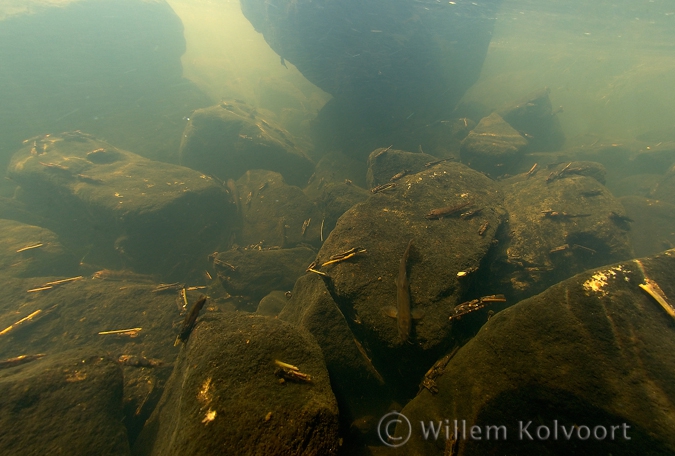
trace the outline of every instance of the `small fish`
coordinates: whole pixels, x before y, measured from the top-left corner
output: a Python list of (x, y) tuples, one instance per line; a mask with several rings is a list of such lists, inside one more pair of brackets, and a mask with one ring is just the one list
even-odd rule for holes
[(425, 163), (424, 167), (429, 167), (434, 165), (450, 160), (448, 159), (441, 159), (437, 160)]
[(472, 204), (472, 201), (468, 201), (457, 205), (434, 209), (424, 216), (428, 219), (438, 219), (452, 215), (460, 211), (464, 208)]
[(621, 223), (634, 222), (634, 220), (627, 216), (619, 214), (619, 213), (612, 211), (609, 216), (610, 219), (616, 222)]
[(395, 309), (389, 307), (384, 309), (387, 315), (397, 319), (397, 326), (400, 338), (402, 342), (409, 342), (410, 336), (412, 329), (412, 320), (422, 318), (418, 310), (413, 311), (411, 308), (411, 299), (409, 281), (407, 270), (407, 265), (411, 247), (413, 240), (411, 239), (408, 243), (405, 251), (399, 265), (399, 273), (395, 282), (397, 289), (397, 305)]
[(95, 185), (100, 185), (104, 183), (104, 181), (100, 179), (92, 177), (87, 175), (81, 174), (76, 174), (76, 178), (82, 182), (83, 182)]

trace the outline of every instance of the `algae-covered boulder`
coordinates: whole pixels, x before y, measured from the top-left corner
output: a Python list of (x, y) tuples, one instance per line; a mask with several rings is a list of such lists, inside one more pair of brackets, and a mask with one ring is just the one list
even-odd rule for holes
[(368, 158), (368, 164), (367, 181), (370, 188), (375, 187), (399, 178), (407, 174), (414, 174), (427, 168), (425, 165), (440, 160), (435, 157), (424, 153), (414, 153), (388, 148), (378, 148), (371, 153)]
[[(172, 454), (211, 455), (226, 452), (233, 455), (263, 454), (268, 455), (331, 455), (336, 453), (338, 444), (337, 408), (320, 348), (308, 332), (276, 319), (238, 313), (222, 313), (200, 320), (182, 349), (159, 405), (147, 423), (135, 449), (137, 454), (165, 455)], [(298, 373), (295, 381), (289, 371)]]
[[(470, 289), (483, 260), (491, 249), (494, 236), (504, 216), (501, 193), (487, 177), (460, 164), (445, 162), (428, 167), (422, 172), (405, 176), (395, 182), (395, 186), (372, 195), (368, 200), (353, 207), (342, 216), (317, 255), (316, 268), (325, 274), (326, 287), (344, 315), (360, 328), (354, 332), (360, 343), (369, 348), (374, 364), (383, 368), (381, 374), (389, 381), (406, 383), (428, 367), (428, 363), (450, 342), (452, 325), (448, 319), (454, 307), (476, 291)], [(397, 295), (406, 293), (405, 286), (396, 287), (406, 276), (409, 283), (410, 305), (418, 317), (404, 335), (390, 308), (397, 305)], [(403, 261), (406, 246), (412, 240), (407, 261)], [(340, 255), (349, 257), (339, 262)]]
[(269, 293), (261, 299), (256, 310), (257, 314), (269, 317), (276, 317), (283, 310), (291, 296), (291, 290), (284, 291), (276, 290)]
[(85, 133), (76, 131), (55, 136), (45, 136), (30, 142), (13, 156), (8, 171), (9, 177), (21, 185), (21, 196), (33, 210), (49, 220), (49, 228), (56, 232), (65, 244), (86, 255), (86, 262), (113, 267), (127, 266), (142, 272), (179, 274), (194, 266), (184, 258), (201, 258), (214, 249), (232, 222), (235, 208), (226, 189), (211, 177), (184, 167), (149, 160), (96, 139)]
[(527, 145), (527, 140), (517, 131), (512, 127), (497, 113), (492, 113), (490, 116), (483, 118), (462, 142), (460, 151), (462, 160), (474, 169), (496, 176), (511, 173), (519, 162)]
[[(171, 371), (170, 366), (178, 351), (172, 345), (177, 331), (173, 326), (176, 321), (180, 321), (180, 311), (183, 301), (175, 287), (158, 291), (157, 285), (148, 277), (124, 271), (99, 271), (95, 279), (77, 276), (69, 278), (59, 277), (36, 277), (24, 279), (5, 279), (3, 286), (4, 299), (0, 301), (0, 361), (24, 354), (48, 353), (46, 360), (59, 353), (75, 349), (85, 349), (89, 353), (109, 357), (119, 363), (124, 374), (123, 417), (127, 430), (129, 441), (133, 441), (160, 398), (163, 386)], [(196, 300), (198, 291), (187, 291), (188, 301)], [(46, 284), (57, 282), (50, 287)]]
[(339, 152), (333, 152), (324, 156), (316, 165), (315, 172), (310, 178), (307, 185), (303, 191), (317, 206), (322, 215), (321, 223), (323, 228), (320, 233), (320, 241), (325, 240), (334, 227), (340, 216), (354, 205), (368, 198), (369, 192), (365, 190), (367, 165), (364, 163)]
[(655, 186), (651, 191), (649, 195), (652, 198), (662, 200), (671, 204), (675, 204), (675, 165), (673, 165), (663, 177)]
[(319, 160), (315, 167), (315, 171), (308, 181), (307, 185), (304, 189), (308, 196), (312, 197), (320, 190), (322, 186), (331, 183), (342, 183), (347, 180), (359, 187), (365, 188), (366, 182), (367, 165), (363, 162), (340, 152), (333, 151), (326, 154)]
[[(656, 300), (654, 291), (657, 286), (672, 305), (675, 294), (675, 251), (670, 250), (654, 257), (620, 263), (585, 272), (556, 285), (495, 315), (472, 340), (459, 350), (436, 380), (438, 391), (435, 395), (425, 389), (401, 411), (413, 424), (410, 441), (397, 454), (416, 455), (439, 454), (446, 448), (445, 419), (449, 425), (449, 433), (454, 432), (454, 420), (458, 420), (458, 455), (512, 454), (529, 455), (607, 454), (618, 455), (670, 455), (675, 451), (675, 361), (671, 355), (675, 347), (673, 319)], [(420, 421), (429, 429), (430, 420), (442, 428), (438, 438), (424, 438)], [(481, 441), (470, 437), (471, 426), (479, 426)], [(408, 428), (399, 428), (396, 433), (407, 435)], [(495, 438), (498, 426), (504, 426), (499, 438)], [(652, 296), (640, 287), (649, 287)]]
[(625, 209), (627, 218), (621, 222), (624, 227), (629, 228), (628, 234), (636, 256), (643, 256), (652, 255), (675, 246), (675, 205), (664, 201), (650, 199), (638, 196), (624, 196), (619, 199)]
[(599, 181), (604, 181), (604, 171), (600, 164), (588, 162), (569, 162), (536, 172), (531, 176), (519, 176), (504, 182), (503, 189), (505, 197), (504, 204), (509, 213), (508, 233), (501, 245), (504, 250), (505, 261), (494, 264), (494, 277), (504, 281), (513, 294), (521, 299), (543, 290), (549, 286), (584, 270), (632, 257), (632, 250), (628, 234), (629, 224), (624, 220), (625, 214), (623, 206)]
[(299, 278), (294, 287), (291, 298), (280, 314), (279, 318), (308, 330), (314, 337), (322, 350), (330, 377), (332, 386), (340, 408), (341, 422), (348, 423), (365, 415), (383, 411), (391, 400), (392, 392), (373, 363), (369, 349), (360, 342), (364, 336), (363, 329), (353, 313), (345, 315), (333, 298), (322, 279), (315, 274), (308, 274)]
[(274, 290), (290, 290), (298, 278), (305, 273), (305, 269), (312, 262), (316, 255), (314, 250), (305, 246), (301, 246), (290, 249), (275, 249), (237, 248), (211, 255), (213, 266), (223, 287), (230, 295), (245, 296), (251, 301), (258, 301)]
[[(112, 360), (84, 352), (72, 351), (67, 353), (47, 354), (31, 363), (0, 371), (0, 408), (4, 411), (0, 415), (0, 454), (24, 456), (40, 454), (63, 454), (64, 450), (70, 455), (130, 455), (126, 429), (122, 422), (122, 370)], [(21, 352), (29, 356), (37, 353)]]
[(294, 64), (307, 79), (325, 91), (351, 105), (354, 115), (363, 116), (365, 121), (373, 125), (402, 120), (416, 112), (450, 110), (477, 79), (491, 39), (496, 10), (501, 2), (493, 0), (480, 3), (462, 2), (447, 3), (371, 0), (345, 4), (339, 1), (281, 0), (273, 4), (260, 0), (246, 0), (242, 2), (242, 12), (281, 58)]
[(558, 118), (557, 113), (562, 111), (562, 107), (553, 108), (549, 97), (550, 89), (546, 88), (533, 92), (522, 99), (498, 110), (499, 115), (513, 128), (528, 138), (528, 151), (555, 151), (561, 148), (566, 139)]
[(180, 149), (180, 157), (182, 165), (213, 175), (223, 180), (230, 178), (238, 179), (249, 169), (263, 169), (277, 172), (283, 175), (285, 180), (293, 185), (304, 185), (312, 172), (313, 165), (300, 144), (295, 142), (290, 134), (277, 125), (269, 118), (265, 119), (257, 110), (237, 101), (222, 102), (218, 105), (193, 112), (184, 133)]
[(40, 227), (28, 225), (14, 221), (0, 219), (0, 236), (2, 240), (0, 244), (0, 269), (3, 275), (7, 274), (13, 277), (45, 276), (63, 274), (74, 274), (77, 270), (78, 266), (76, 258), (65, 250), (59, 241), (57, 235), (51, 231)]
[(283, 248), (292, 247), (302, 243), (318, 246), (320, 242), (322, 217), (317, 205), (308, 198), (299, 187), (287, 185), (279, 173), (262, 170), (250, 170), (237, 181), (236, 185), (240, 200), (240, 209), (242, 216), (242, 227), (235, 239), (238, 245)]

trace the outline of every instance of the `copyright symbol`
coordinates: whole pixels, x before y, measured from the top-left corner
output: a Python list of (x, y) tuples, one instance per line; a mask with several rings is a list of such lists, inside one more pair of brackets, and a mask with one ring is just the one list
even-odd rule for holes
[[(400, 447), (407, 443), (411, 435), (412, 429), (410, 422), (407, 417), (396, 411), (388, 413), (381, 418), (378, 424), (377, 430), (380, 441), (387, 446), (394, 448)], [(390, 426), (394, 423), (394, 426), (403, 424), (404, 422), (407, 427), (407, 435), (404, 437), (400, 437), (394, 436), (390, 430)]]

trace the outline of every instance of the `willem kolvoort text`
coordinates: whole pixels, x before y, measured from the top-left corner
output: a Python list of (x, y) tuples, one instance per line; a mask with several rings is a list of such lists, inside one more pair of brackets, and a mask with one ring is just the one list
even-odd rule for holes
[[(549, 424), (532, 425), (532, 421), (518, 421), (518, 430), (515, 438), (519, 440), (541, 441), (548, 440), (578, 440), (583, 441), (591, 439), (596, 441), (609, 440), (632, 440), (628, 433), (629, 425), (625, 423), (607, 426), (601, 425), (592, 426), (571, 424), (567, 425), (560, 424), (556, 419)], [(462, 440), (509, 440), (507, 427), (503, 425), (467, 426), (466, 420), (447, 420), (441, 421), (420, 422), (423, 437), (427, 440), (431, 439), (436, 440), (440, 438)]]

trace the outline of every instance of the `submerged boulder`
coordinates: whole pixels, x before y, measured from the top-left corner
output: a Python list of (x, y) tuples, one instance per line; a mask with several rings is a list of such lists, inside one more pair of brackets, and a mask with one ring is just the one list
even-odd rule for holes
[(236, 248), (228, 251), (212, 254), (213, 266), (224, 289), (231, 295), (246, 297), (248, 301), (253, 301), (257, 302), (269, 293), (275, 290), (291, 290), (297, 278), (305, 273), (305, 269), (312, 262), (316, 255), (314, 249), (304, 246), (288, 249)]
[(334, 227), (340, 216), (354, 205), (367, 199), (369, 194), (365, 189), (367, 168), (366, 164), (338, 152), (333, 152), (324, 156), (316, 165), (315, 172), (311, 177), (303, 191), (316, 205), (321, 212), (322, 218), (320, 222), (324, 228), (320, 232), (320, 241), (325, 240)]
[(367, 345), (363, 345), (359, 340), (363, 340), (364, 334), (360, 323), (351, 315), (345, 315), (333, 298), (323, 280), (315, 274), (307, 274), (298, 279), (292, 292), (292, 296), (280, 314), (279, 318), (306, 329), (314, 336), (324, 355), (331, 382), (340, 410), (340, 417), (343, 424), (367, 415), (384, 411), (392, 398), (392, 391), (387, 384), (373, 363), (372, 354)]
[(316, 204), (310, 200), (300, 188), (287, 184), (279, 173), (257, 169), (248, 171), (235, 183), (239, 195), (242, 226), (235, 239), (238, 245), (260, 248), (289, 248), (303, 243), (318, 246), (320, 242), (322, 216)]
[(27, 364), (0, 371), (0, 407), (3, 412), (0, 416), (0, 453), (10, 455), (61, 454), (65, 451), (70, 455), (130, 455), (126, 430), (122, 421), (122, 372), (119, 366), (109, 359), (93, 355), (89, 352), (70, 351), (66, 353), (46, 355), (42, 358)]
[(624, 196), (619, 199), (626, 211), (626, 218), (621, 222), (624, 227), (629, 228), (628, 233), (636, 255), (640, 257), (654, 254), (675, 247), (675, 211), (675, 205), (663, 201), (650, 199), (638, 196)]
[[(418, 173), (407, 175), (396, 181), (394, 186), (371, 195), (369, 199), (353, 207), (342, 216), (319, 252), (315, 269), (324, 274), (328, 293), (348, 320), (359, 343), (369, 348), (374, 365), (382, 367), (381, 375), (395, 386), (408, 385), (451, 341), (451, 324), (448, 319), (454, 307), (476, 291), (470, 289), (476, 273), (493, 245), (492, 240), (504, 216), (501, 193), (487, 177), (460, 164), (447, 162), (434, 165)], [(397, 305), (397, 296), (406, 292), (406, 286), (397, 287), (406, 277), (409, 283), (410, 307), (417, 318), (404, 332), (389, 308)], [(410, 241), (407, 262), (403, 258)], [(311, 306), (311, 300), (301, 302), (302, 306)], [(340, 262), (340, 256), (348, 258)]]
[(149, 160), (111, 145), (79, 131), (54, 136), (46, 135), (27, 144), (14, 155), (8, 169), (9, 177), (21, 185), (21, 198), (36, 212), (44, 216), (52, 230), (59, 235), (63, 243), (86, 257), (86, 261), (111, 268), (130, 267), (145, 273), (183, 274), (193, 266), (185, 258), (202, 258), (212, 251), (232, 224), (235, 207), (226, 189), (211, 177), (184, 167)]
[[(415, 455), (439, 453), (450, 446), (445, 426), (449, 425), (450, 440), (457, 419), (457, 455), (505, 454), (534, 455), (605, 454), (622, 455), (647, 454), (664, 456), (675, 452), (675, 438), (672, 431), (675, 423), (675, 361), (671, 355), (675, 348), (672, 318), (657, 301), (653, 292), (656, 284), (671, 304), (675, 295), (675, 250), (649, 258), (629, 261), (585, 272), (560, 283), (495, 315), (472, 340), (459, 350), (436, 380), (437, 395), (425, 389), (401, 411), (413, 425), (411, 436), (400, 454)], [(431, 420), (439, 432), (426, 439), (418, 423), (423, 422), (428, 430)], [(478, 426), (481, 440), (470, 437), (471, 426)], [(409, 429), (401, 427), (396, 433), (406, 435)], [(640, 287), (648, 287), (651, 295)], [(529, 435), (520, 431), (524, 426)]]
[(649, 194), (649, 198), (659, 199), (671, 204), (675, 204), (675, 165), (672, 165), (667, 172), (654, 187)]
[(545, 88), (535, 92), (512, 104), (506, 106), (498, 110), (499, 115), (515, 129), (528, 139), (528, 151), (555, 151), (561, 148), (565, 140), (565, 136), (557, 116), (557, 112), (562, 112), (562, 107), (553, 109), (549, 96), (550, 88)]
[(0, 219), (0, 236), (2, 240), (0, 244), (0, 270), (2, 274), (17, 277), (45, 276), (63, 274), (75, 274), (78, 268), (78, 263), (74, 255), (65, 251), (56, 234), (46, 229), (9, 220)]
[(214, 455), (227, 450), (228, 454), (302, 455), (335, 454), (338, 446), (337, 408), (320, 348), (308, 332), (276, 319), (237, 313), (223, 313), (201, 318), (180, 353), (159, 405), (147, 423), (134, 450), (138, 454), (162, 455), (171, 454)]
[(388, 182), (392, 182), (408, 174), (415, 174), (427, 168), (426, 165), (440, 160), (432, 155), (421, 153), (414, 153), (390, 148), (379, 148), (370, 153), (368, 160), (368, 171), (366, 176), (368, 185), (371, 188), (381, 185)]
[[(0, 302), (0, 328), (1, 334), (0, 361), (26, 354), (46, 353), (45, 362), (66, 351), (83, 350), (92, 355), (106, 356), (119, 364), (124, 375), (123, 408), (123, 418), (129, 442), (133, 441), (158, 401), (177, 351), (171, 343), (177, 336), (173, 325), (180, 317), (180, 308), (183, 303), (176, 287), (161, 288), (148, 277), (123, 271), (99, 271), (95, 279), (77, 276), (72, 278), (54, 277), (35, 277), (24, 279), (5, 279), (3, 283), (3, 298)], [(187, 291), (187, 298), (193, 302), (198, 296), (196, 291)]]
[(260, 112), (242, 102), (223, 102), (218, 105), (194, 111), (185, 129), (180, 149), (180, 160), (183, 165), (217, 177), (222, 180), (238, 179), (249, 169), (263, 169), (277, 172), (283, 175), (285, 180), (293, 185), (304, 185), (312, 172), (313, 164), (307, 156), (303, 147), (295, 142), (290, 134), (277, 125), (270, 119), (266, 120)]
[(522, 157), (528, 142), (520, 133), (513, 128), (497, 113), (492, 113), (490, 116), (483, 118), (462, 142), (460, 151), (462, 161), (473, 168), (492, 176), (497, 176), (513, 172)]
[(376, 125), (389, 119), (402, 120), (419, 111), (449, 111), (477, 79), (485, 58), (500, 0), (492, 0), (480, 3), (464, 2), (443, 3), (375, 0), (343, 2), (339, 1), (283, 0), (272, 3), (261, 0), (243, 0), (242, 12), (282, 59), (292, 62), (309, 81), (352, 107), (351, 111), (369, 124)]
[(632, 250), (628, 234), (629, 226), (623, 220), (625, 213), (623, 206), (601, 183), (604, 179), (604, 170), (600, 164), (589, 162), (569, 162), (536, 172), (531, 175), (520, 175), (504, 182), (502, 189), (505, 196), (504, 204), (509, 213), (508, 231), (501, 245), (505, 258), (493, 264), (493, 277), (503, 281), (504, 286), (509, 288), (513, 296), (521, 299), (541, 291), (555, 283), (587, 269), (632, 257)]

